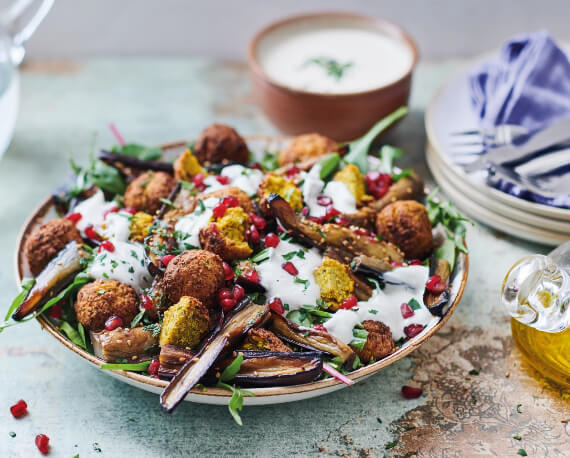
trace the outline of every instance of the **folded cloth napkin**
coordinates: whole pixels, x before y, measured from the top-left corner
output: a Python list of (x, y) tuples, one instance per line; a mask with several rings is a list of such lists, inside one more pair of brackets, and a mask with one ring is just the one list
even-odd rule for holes
[(513, 124), (525, 127), (531, 131), (538, 130), (555, 121), (570, 116), (570, 62), (564, 51), (560, 49), (546, 31), (539, 31), (531, 34), (515, 37), (506, 42), (497, 59), (480, 64), (469, 76), (472, 104), (480, 119), (480, 128), (488, 128), (503, 124)]

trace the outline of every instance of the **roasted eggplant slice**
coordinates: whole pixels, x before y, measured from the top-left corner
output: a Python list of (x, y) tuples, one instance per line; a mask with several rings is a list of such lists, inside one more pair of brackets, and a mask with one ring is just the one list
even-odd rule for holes
[(298, 326), (279, 314), (272, 312), (272, 320), (270, 328), (280, 337), (287, 341), (293, 341), (303, 347), (327, 353), (341, 358), (344, 363), (350, 365), (354, 359), (355, 354), (349, 346), (335, 338), (327, 332), (305, 327)]
[(153, 337), (153, 332), (145, 330), (141, 327), (131, 329), (123, 328), (117, 328), (111, 331), (105, 331), (97, 333), (90, 332), (91, 340), (94, 352), (96, 356), (108, 362), (115, 362), (126, 359), (130, 362), (138, 362), (148, 360), (152, 357), (150, 350), (158, 343), (158, 336)]
[(441, 282), (445, 284), (446, 288), (440, 293), (434, 293), (426, 290), (424, 294), (424, 302), (432, 314), (438, 316), (444, 316), (450, 306), (449, 302), (450, 294), (449, 290), (450, 268), (449, 263), (443, 259), (437, 259), (435, 255), (432, 255), (430, 262), (430, 276), (437, 275), (441, 278)]
[(76, 273), (81, 270), (81, 260), (89, 255), (87, 254), (76, 241), (70, 241), (44, 269), (37, 278), (34, 286), (26, 299), (18, 308), (11, 317), (18, 322), (37, 309), (45, 302), (58, 293), (72, 281)]
[(119, 154), (104, 150), (102, 150), (98, 158), (112, 166), (116, 161), (132, 168), (145, 171), (151, 170), (168, 172), (169, 173), (173, 173), (173, 164), (168, 162), (160, 161), (142, 160), (135, 157)]
[(165, 345), (161, 347), (159, 359), (160, 364), (159, 371), (159, 376), (170, 379), (177, 373), (184, 364), (195, 356), (193, 352), (177, 346), (175, 345)]
[(422, 178), (414, 172), (409, 176), (400, 178), (398, 181), (391, 185), (387, 193), (380, 199), (375, 201), (372, 205), (375, 210), (379, 211), (391, 203), (400, 200), (420, 200), (424, 195), (424, 184)]
[(343, 259), (349, 258), (360, 255), (366, 255), (381, 260), (385, 260), (388, 266), (390, 261), (403, 262), (403, 253), (393, 244), (375, 239), (365, 235), (361, 235), (349, 228), (334, 224), (320, 224), (301, 218), (286, 201), (277, 194), (271, 194), (268, 203), (275, 217), (285, 229), (291, 232), (298, 238), (314, 246), (324, 249), (330, 248), (337, 251)]
[(220, 330), (212, 336), (196, 356), (185, 364), (165, 389), (160, 397), (161, 406), (166, 412), (170, 412), (183, 400), (186, 395), (200, 380), (218, 359), (237, 345), (241, 339), (251, 328), (261, 326), (269, 316), (269, 306), (249, 304), (229, 318)]

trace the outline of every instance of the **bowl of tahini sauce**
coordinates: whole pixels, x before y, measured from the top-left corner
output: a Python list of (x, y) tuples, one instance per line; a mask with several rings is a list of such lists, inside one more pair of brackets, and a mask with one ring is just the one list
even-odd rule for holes
[(346, 140), (358, 137), (378, 120), (398, 107), (407, 103), (410, 88), (412, 72), (418, 57), (415, 43), (400, 27), (379, 19), (340, 13), (322, 13), (289, 18), (270, 25), (258, 33), (250, 43), (249, 60), (255, 98), (267, 116), (279, 129), (288, 134), (298, 134), (315, 131), (337, 140)]

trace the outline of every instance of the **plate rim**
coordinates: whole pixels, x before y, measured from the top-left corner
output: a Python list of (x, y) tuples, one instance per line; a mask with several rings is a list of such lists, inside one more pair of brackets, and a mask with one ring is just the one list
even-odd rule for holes
[[(442, 328), (456, 310), (463, 296), (469, 273), (469, 255), (459, 252), (457, 259), (461, 259), (463, 267), (463, 274), (461, 278), (455, 299), (443, 317), (429, 329), (402, 349), (379, 361), (356, 370), (346, 375), (350, 379), (356, 382), (375, 373), (407, 356), (428, 340)], [(18, 288), (20, 288), (24, 272), (24, 245), (26, 238), (33, 228), (48, 212), (55, 203), (52, 194), (38, 204), (26, 219), (16, 239), (14, 258), (15, 277)], [(310, 391), (314, 391), (318, 394), (320, 390), (336, 386), (341, 389), (347, 386), (335, 378), (329, 378), (324, 380), (298, 385), (249, 389), (257, 398), (276, 396), (293, 395)], [(46, 330), (49, 334), (66, 347), (99, 369), (105, 362), (94, 355), (82, 349), (64, 337), (50, 321), (45, 316), (39, 316), (35, 319), (40, 323), (42, 330)], [(111, 370), (114, 374), (144, 385), (148, 388), (164, 388), (168, 385), (169, 381), (151, 378), (134, 372), (119, 370)], [(189, 393), (200, 397), (200, 401), (215, 397), (231, 398), (231, 394), (226, 390), (209, 386), (207, 392), (203, 392), (198, 388), (193, 388)], [(243, 137), (248, 141), (263, 139), (269, 141), (276, 141), (290, 138), (285, 136), (251, 135)], [(161, 145), (163, 150), (174, 149), (189, 144), (184, 141), (176, 141)]]

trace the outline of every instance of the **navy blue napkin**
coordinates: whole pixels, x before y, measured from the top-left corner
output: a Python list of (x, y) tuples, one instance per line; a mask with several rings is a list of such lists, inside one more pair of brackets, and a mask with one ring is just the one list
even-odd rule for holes
[(496, 59), (481, 64), (469, 75), (472, 103), (474, 108), (480, 119), (481, 129), (503, 124), (513, 124), (523, 126), (533, 132), (555, 121), (570, 116), (570, 62), (567, 56), (556, 44), (546, 31), (540, 31), (531, 34), (514, 37), (505, 43)]

